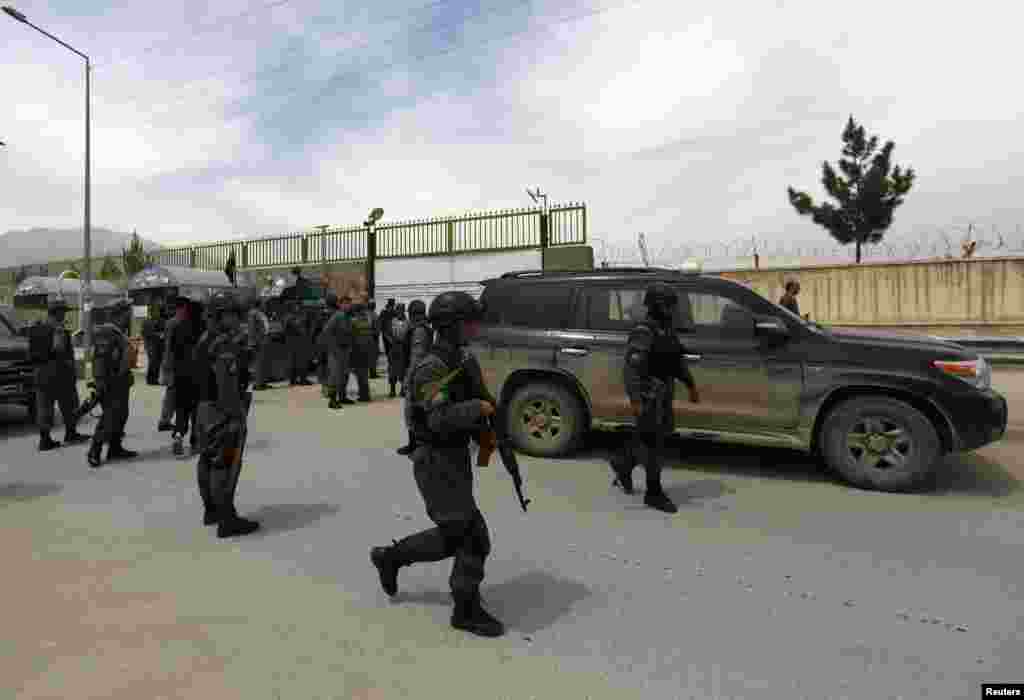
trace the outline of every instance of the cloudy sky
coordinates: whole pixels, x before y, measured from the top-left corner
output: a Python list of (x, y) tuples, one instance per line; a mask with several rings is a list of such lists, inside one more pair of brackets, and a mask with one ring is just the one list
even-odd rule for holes
[[(383, 206), (388, 221), (530, 204), (523, 188), (539, 186), (556, 202), (585, 201), (594, 247), (631, 248), (638, 232), (645, 232), (652, 251), (744, 240), (820, 242), (824, 234), (789, 208), (786, 185), (819, 192), (820, 162), (838, 158), (842, 128), (851, 113), (872, 132), (896, 141), (896, 162), (914, 167), (919, 179), (891, 230), (893, 241), (976, 227), (1024, 238), (1024, 164), (1018, 44), (1024, 9), (1007, 0), (976, 0), (970, 4), (888, 0), (841, 4), (811, 0), (718, 0), (714, 3), (655, 0), (332, 0), (244, 0), (145, 2), (94, 0), (17, 0), (15, 6), (37, 24), (93, 57), (93, 225), (138, 232), (165, 244), (299, 231), (320, 224), (357, 224), (373, 206)], [(0, 14), (0, 141), (0, 230), (81, 226), (82, 209), (84, 71), (81, 59), (22, 24)]]

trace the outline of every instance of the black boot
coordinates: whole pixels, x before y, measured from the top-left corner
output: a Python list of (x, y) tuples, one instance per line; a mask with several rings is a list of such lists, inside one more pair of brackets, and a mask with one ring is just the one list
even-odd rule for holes
[(329, 408), (337, 410), (343, 408), (343, 404), (336, 398), (332, 398), (329, 403)]
[(678, 512), (678, 507), (665, 493), (660, 484), (649, 484), (644, 498), (645, 505), (659, 511), (672, 514)]
[(246, 519), (236, 514), (229, 514), (225, 517), (221, 517), (218, 522), (217, 537), (224, 538), (247, 535), (255, 532), (260, 529), (260, 524), (255, 521)]
[(631, 447), (628, 445), (621, 451), (613, 454), (610, 459), (610, 465), (615, 476), (613, 481), (613, 485), (617, 485), (627, 494), (634, 494), (632, 472), (636, 465)]
[(125, 449), (119, 440), (110, 445), (107, 452), (107, 460), (131, 459), (138, 456), (138, 452)]
[(390, 385), (389, 398), (396, 398), (396, 382), (391, 382)]
[(396, 450), (398, 454), (403, 456), (407, 456), (415, 450), (416, 446), (414, 435), (410, 431), (407, 445), (401, 447)]
[(102, 462), (102, 443), (94, 440), (87, 454), (87, 460), (92, 468), (98, 468)]
[(344, 397), (340, 399), (340, 403), (343, 405), (354, 405), (355, 403), (356, 402), (346, 397)]
[(471, 595), (453, 595), (454, 608), (451, 620), (452, 627), (483, 637), (499, 637), (505, 633), (505, 628), (502, 622), (493, 617), (482, 607), (479, 594)]
[(64, 440), (64, 444), (80, 444), (89, 441), (91, 437), (90, 435), (80, 433), (76, 430), (72, 429), (71, 431), (66, 431)]
[(38, 446), (38, 451), (49, 451), (60, 447), (61, 443), (52, 439), (49, 431), (40, 431), (40, 438)]
[(399, 562), (396, 551), (398, 542), (394, 541), (393, 546), (379, 547), (373, 547), (370, 551), (371, 562), (377, 568), (382, 589), (390, 597), (394, 597), (398, 591), (397, 576), (400, 568), (403, 564)]

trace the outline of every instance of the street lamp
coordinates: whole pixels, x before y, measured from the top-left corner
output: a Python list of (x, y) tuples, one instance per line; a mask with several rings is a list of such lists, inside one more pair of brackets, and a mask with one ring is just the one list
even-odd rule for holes
[(384, 213), (383, 209), (378, 207), (373, 209), (364, 225), (367, 229), (367, 269), (366, 273), (367, 285), (367, 303), (371, 302), (374, 298), (375, 294), (375, 274), (376, 252), (376, 244), (375, 225), (382, 217)]
[(85, 60), (85, 167), (84, 226), (83, 230), (84, 242), (84, 268), (82, 278), (83, 289), (82, 300), (82, 322), (85, 333), (85, 345), (87, 349), (92, 345), (91, 300), (92, 285), (91, 262), (91, 171), (90, 148), (90, 80), (91, 66), (89, 57), (63, 41), (28, 21), (25, 15), (11, 6), (5, 6), (1, 9), (13, 19), (29, 26), (60, 44)]
[(548, 246), (549, 230), (549, 220), (548, 195), (541, 192), (539, 187), (536, 187), (535, 191), (530, 191), (528, 187), (526, 191), (535, 204), (542, 203), (542, 211), (540, 225), (540, 244), (542, 251), (546, 251)]

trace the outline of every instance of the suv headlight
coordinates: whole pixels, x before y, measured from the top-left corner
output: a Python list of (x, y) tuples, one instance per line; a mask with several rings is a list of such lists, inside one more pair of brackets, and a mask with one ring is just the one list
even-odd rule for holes
[(936, 360), (932, 362), (932, 366), (949, 375), (957, 378), (979, 389), (988, 389), (991, 385), (991, 366), (981, 357), (975, 360), (965, 361), (950, 361)]

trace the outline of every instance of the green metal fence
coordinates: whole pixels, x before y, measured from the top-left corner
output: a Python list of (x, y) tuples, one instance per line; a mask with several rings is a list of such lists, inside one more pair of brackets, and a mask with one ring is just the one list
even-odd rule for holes
[[(541, 208), (530, 208), (380, 224), (375, 227), (377, 259), (489, 252), (541, 247)], [(357, 261), (367, 258), (367, 230), (358, 226), (264, 238), (187, 246), (157, 250), (153, 256), (159, 264), (221, 270), (224, 266), (233, 250), (239, 269), (254, 269), (309, 264)], [(581, 245), (587, 242), (585, 204), (555, 205), (549, 208), (548, 246)]]

